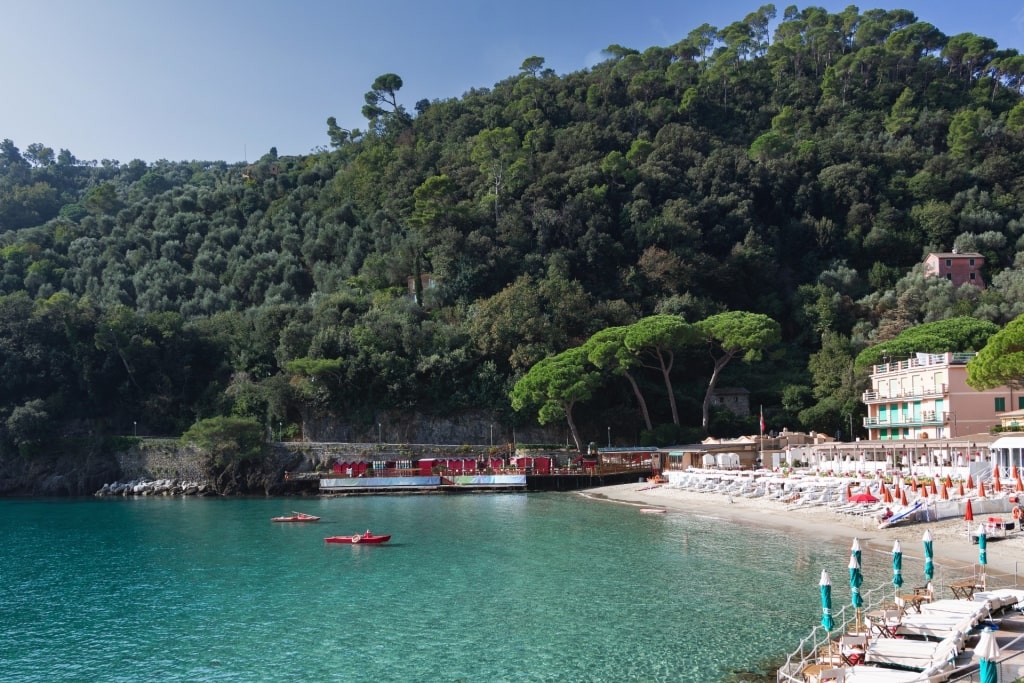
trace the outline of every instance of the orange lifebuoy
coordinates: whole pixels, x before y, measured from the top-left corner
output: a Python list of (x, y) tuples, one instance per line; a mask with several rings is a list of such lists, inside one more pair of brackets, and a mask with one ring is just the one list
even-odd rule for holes
[(358, 533), (357, 535), (353, 536), (351, 542), (354, 544), (359, 543), (361, 539), (361, 537)]
[(1013, 512), (1012, 512), (1014, 519), (1019, 520), (1022, 518), (1022, 514), (1023, 514), (1021, 505), (1018, 505), (1013, 508)]

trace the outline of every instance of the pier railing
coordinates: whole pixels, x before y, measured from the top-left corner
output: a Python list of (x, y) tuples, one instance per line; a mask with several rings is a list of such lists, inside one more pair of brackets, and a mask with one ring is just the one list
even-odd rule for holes
[[(830, 632), (817, 624), (809, 635), (800, 641), (798, 648), (788, 656), (785, 663), (777, 671), (777, 683), (808, 683), (803, 671), (810, 665), (815, 664), (822, 649), (827, 647), (833, 639), (833, 634), (868, 630), (862, 615), (884, 603), (891, 602), (893, 586), (887, 583), (862, 593), (865, 603), (859, 613), (848, 603), (832, 615), (837, 628)], [(1018, 668), (1019, 664), (1011, 667), (1005, 660), (1019, 658), (1024, 648), (1024, 634), (1003, 646), (1004, 655), (998, 663), (1008, 671), (1013, 670), (1017, 678), (1011, 676), (1001, 677), (999, 681), (1013, 681), (1020, 677), (1023, 669)], [(971, 574), (951, 575), (940, 564), (933, 584), (938, 588), (962, 581), (979, 581), (981, 577), (981, 567), (975, 564)], [(1013, 576), (992, 572), (986, 573), (986, 584), (989, 589), (1000, 587), (1020, 587), (1020, 573), (1016, 570)], [(976, 665), (953, 671), (946, 683), (955, 683), (961, 681), (979, 681)], [(923, 674), (921, 678), (903, 683), (915, 683), (929, 681), (930, 677)]]
[(800, 641), (798, 648), (790, 654), (783, 666), (778, 671), (776, 680), (780, 683), (806, 683), (802, 673), (807, 666), (816, 662), (819, 651), (829, 645), (832, 639), (832, 633), (836, 631), (845, 632), (851, 628), (867, 631), (864, 614), (875, 606), (891, 600), (893, 586), (889, 583), (861, 592), (865, 606), (856, 610), (849, 602), (837, 611), (833, 611), (833, 618), (836, 628), (831, 632), (818, 625), (814, 627), (810, 634)]
[[(589, 475), (611, 475), (629, 473), (648, 473), (652, 470), (650, 464), (604, 464), (591, 467), (574, 466), (570, 467), (553, 467), (542, 470), (535, 467), (524, 467), (504, 466), (482, 470), (450, 468), (439, 468), (436, 474), (453, 475), (488, 473), (493, 474), (540, 474), (553, 476), (562, 475), (570, 476)], [(420, 476), (424, 474), (419, 468), (397, 468), (367, 469), (357, 473), (344, 469), (340, 472), (319, 471), (315, 472), (288, 472), (288, 479), (356, 478), (365, 477), (403, 477)]]

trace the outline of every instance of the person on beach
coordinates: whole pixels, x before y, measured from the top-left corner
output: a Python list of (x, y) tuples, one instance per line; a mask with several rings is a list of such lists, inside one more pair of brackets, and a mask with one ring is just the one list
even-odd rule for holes
[(880, 517), (880, 522), (884, 522), (891, 518), (894, 513), (890, 507), (886, 507), (884, 511)]

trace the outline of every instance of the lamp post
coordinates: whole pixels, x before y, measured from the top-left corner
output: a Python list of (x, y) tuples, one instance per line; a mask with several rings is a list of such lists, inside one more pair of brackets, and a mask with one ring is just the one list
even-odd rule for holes
[(607, 440), (608, 446), (610, 449), (611, 445), (611, 429), (609, 425), (607, 428), (607, 433), (608, 437)]
[(283, 435), (283, 425), (282, 421), (279, 421), (278, 439), (279, 443), (282, 439)]
[(137, 437), (137, 421), (133, 421), (133, 436)]
[(382, 427), (381, 423), (378, 423), (378, 445), (382, 445)]
[(490, 426), (490, 446), (494, 447), (493, 446), (493, 423), (491, 423)]

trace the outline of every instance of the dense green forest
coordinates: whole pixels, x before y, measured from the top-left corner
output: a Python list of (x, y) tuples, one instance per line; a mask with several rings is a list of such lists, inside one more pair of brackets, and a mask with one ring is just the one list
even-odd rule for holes
[[(968, 316), (1003, 326), (1024, 311), (1024, 56), (975, 34), (948, 35), (905, 10), (776, 9), (767, 5), (726, 27), (699, 26), (675, 44), (642, 50), (610, 45), (604, 61), (584, 71), (558, 76), (532, 55), (508, 79), (453, 99), (402, 103), (402, 78), (386, 73), (368, 86), (363, 121), (344, 124), (327, 117), (323, 149), (302, 157), (279, 157), (273, 148), (255, 163), (81, 161), (69, 151), (4, 139), (0, 146), (0, 438), (5, 451), (74, 433), (180, 434), (200, 418), (246, 416), (295, 436), (313, 419), (347, 425), (366, 436), (388, 411), (446, 416), (474, 410), (505, 426), (536, 421), (537, 413), (512, 411), (511, 390), (540, 361), (586, 344), (599, 332), (667, 314), (697, 326), (726, 312), (749, 312), (777, 321), (781, 338), (750, 364), (738, 359), (722, 369), (718, 385), (749, 388), (754, 411), (762, 404), (770, 427), (836, 432), (859, 420), (863, 372), (853, 361), (864, 349), (922, 323)], [(701, 411), (716, 359), (701, 344), (678, 347), (668, 373), (642, 365), (631, 374), (648, 398), (649, 422), (622, 372), (602, 372), (576, 413), (584, 440), (603, 436), (606, 424), (626, 443), (664, 441), (756, 430), (757, 421), (714, 411), (707, 422)], [(920, 264), (926, 252), (955, 250), (985, 255), (985, 290), (923, 276)]]

